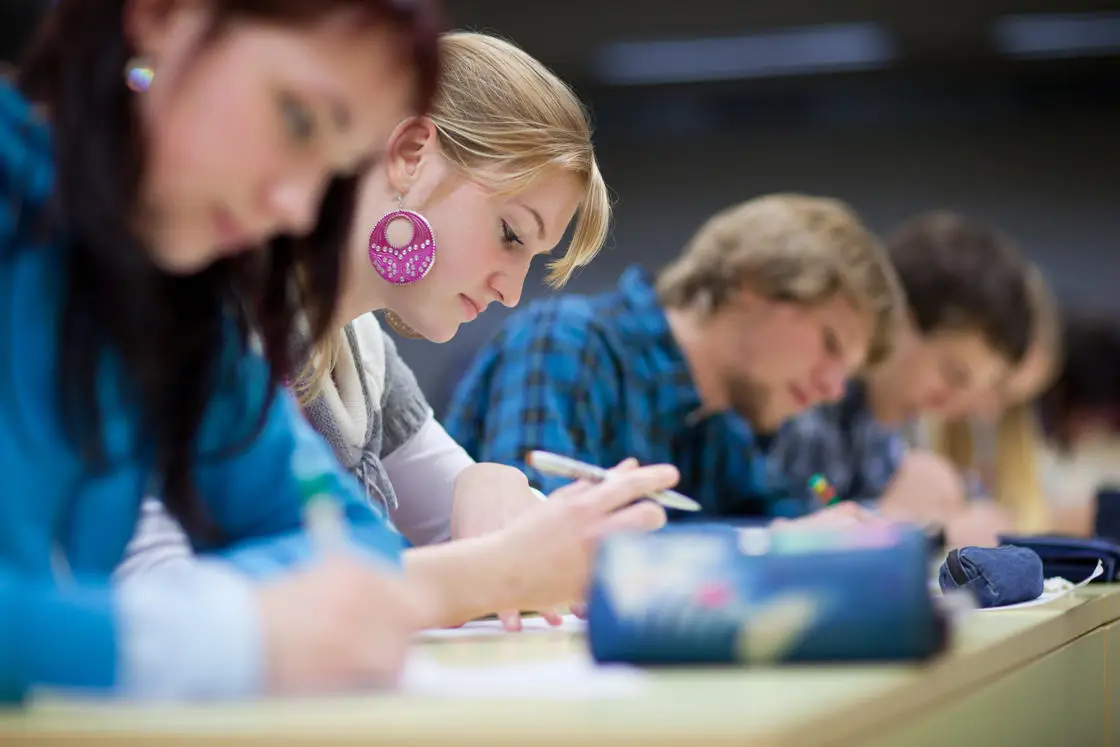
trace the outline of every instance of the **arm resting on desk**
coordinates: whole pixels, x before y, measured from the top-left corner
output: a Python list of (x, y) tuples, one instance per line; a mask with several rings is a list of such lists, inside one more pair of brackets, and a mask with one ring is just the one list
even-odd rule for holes
[(111, 594), (107, 586), (86, 586), (63, 589), (41, 582), (22, 578), (11, 569), (0, 569), (0, 703), (16, 703), (22, 701), (34, 685), (57, 687), (104, 690), (113, 686), (117, 675), (116, 628)]

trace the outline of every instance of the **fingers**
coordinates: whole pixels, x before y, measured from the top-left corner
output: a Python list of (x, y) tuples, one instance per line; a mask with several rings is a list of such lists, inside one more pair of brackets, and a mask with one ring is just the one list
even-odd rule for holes
[(559, 610), (549, 610), (540, 612), (541, 617), (550, 625), (554, 627), (560, 627), (563, 623), (563, 617)]
[(498, 617), (505, 632), (518, 632), (522, 630), (522, 621), (519, 611), (506, 611), (498, 613)]
[(670, 465), (654, 465), (613, 471), (607, 479), (584, 492), (580, 497), (594, 503), (598, 509), (607, 512), (615, 511), (651, 493), (673, 487), (679, 479), (679, 474), (676, 468)]
[(613, 512), (605, 517), (599, 528), (599, 536), (605, 536), (614, 532), (625, 531), (651, 532), (661, 528), (666, 522), (667, 518), (665, 510), (662, 506), (650, 500), (643, 500)]
[(586, 620), (588, 616), (588, 609), (586, 604), (582, 603), (578, 604), (570, 605), (569, 611), (571, 614), (582, 620)]
[[(567, 497), (584, 492), (600, 483), (586, 480), (578, 480), (570, 484), (562, 487), (553, 492), (550, 497)], [(609, 470), (611, 472), (623, 472), (638, 468), (639, 464), (638, 460), (632, 457), (628, 457)]]
[(563, 500), (576, 496), (595, 486), (597, 483), (585, 480), (578, 480), (554, 491), (549, 495), (548, 500), (556, 499)]

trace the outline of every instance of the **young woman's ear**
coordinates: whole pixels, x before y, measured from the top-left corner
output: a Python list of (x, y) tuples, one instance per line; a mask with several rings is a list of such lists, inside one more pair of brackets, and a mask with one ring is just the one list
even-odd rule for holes
[(389, 185), (397, 193), (403, 195), (408, 194), (438, 146), (438, 134), (433, 122), (425, 117), (411, 117), (398, 124), (388, 142), (385, 158)]

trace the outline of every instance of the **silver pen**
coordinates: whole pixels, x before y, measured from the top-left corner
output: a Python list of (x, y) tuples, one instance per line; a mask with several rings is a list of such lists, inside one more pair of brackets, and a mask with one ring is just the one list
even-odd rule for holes
[[(528, 452), (526, 461), (528, 465), (544, 473), (557, 476), (601, 482), (609, 477), (610, 472), (606, 469), (546, 451), (535, 450)], [(702, 508), (696, 501), (672, 490), (650, 492), (646, 497), (660, 503), (663, 507), (689, 511), (698, 511)]]

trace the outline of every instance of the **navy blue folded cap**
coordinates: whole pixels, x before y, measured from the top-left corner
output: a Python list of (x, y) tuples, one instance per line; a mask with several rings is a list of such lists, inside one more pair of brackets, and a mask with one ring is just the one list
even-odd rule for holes
[(968, 547), (951, 550), (940, 569), (938, 577), (940, 588), (944, 591), (963, 589), (971, 592), (981, 607), (996, 607), (1016, 604), (1038, 598), (1042, 594), (1044, 577), (1042, 559), (1031, 549), (1008, 545), (995, 548)]

